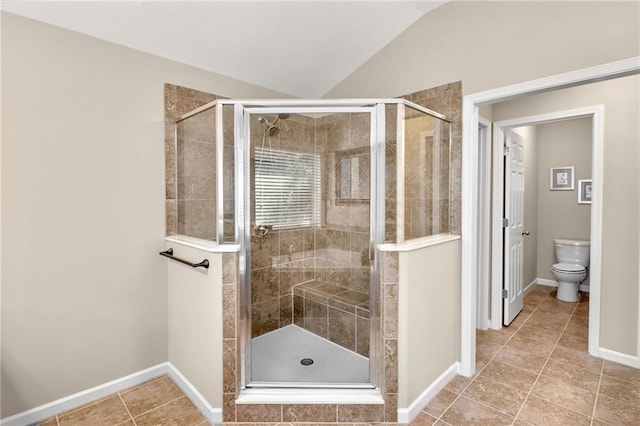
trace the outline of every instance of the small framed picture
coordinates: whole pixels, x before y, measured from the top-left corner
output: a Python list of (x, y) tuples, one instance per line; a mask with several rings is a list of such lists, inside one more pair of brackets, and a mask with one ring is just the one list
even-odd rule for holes
[(592, 179), (586, 179), (584, 180), (578, 180), (578, 204), (592, 204)]
[(550, 190), (574, 190), (574, 166), (567, 167), (556, 167), (550, 169)]

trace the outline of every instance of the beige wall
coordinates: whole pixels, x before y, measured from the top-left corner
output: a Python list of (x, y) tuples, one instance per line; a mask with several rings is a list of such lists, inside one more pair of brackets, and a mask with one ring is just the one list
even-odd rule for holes
[(329, 92), (325, 97), (381, 97), (396, 96), (459, 80), (463, 80), (463, 93), (467, 94), (640, 55), (640, 3), (607, 1), (593, 2), (525, 2), (451, 1), (424, 16)]
[(206, 270), (201, 268), (195, 269), (177, 262), (168, 262), (168, 360), (177, 368), (214, 408), (222, 408), (222, 325), (223, 321), (222, 310), (222, 253), (215, 254), (173, 243), (167, 243), (167, 248), (172, 247), (176, 256), (195, 262), (208, 259), (211, 267)]
[(537, 251), (538, 247), (538, 207), (540, 206), (538, 202), (538, 159), (537, 128), (534, 126), (525, 126), (513, 130), (523, 138), (524, 156), (525, 181), (524, 196), (524, 230), (531, 233), (523, 237), (523, 288), (525, 288), (537, 278), (537, 272), (538, 256)]
[[(600, 104), (604, 105), (603, 218), (600, 335), (600, 347), (627, 354), (636, 355), (638, 334), (639, 248), (639, 217), (640, 156), (640, 76), (631, 76), (519, 99), (494, 105), (493, 110), (494, 120), (498, 121)], [(548, 177), (540, 176), (539, 191), (548, 183)], [(577, 201), (577, 195), (574, 191), (573, 196)], [(540, 244), (544, 244), (540, 235)]]
[(459, 360), (460, 342), (460, 239), (410, 252), (401, 252), (399, 256), (399, 298), (398, 321), (398, 408), (406, 408), (433, 382), (448, 368)]
[[(550, 267), (557, 262), (555, 258), (553, 240), (557, 238), (590, 240), (591, 210), (590, 205), (578, 203), (578, 179), (591, 179), (592, 171), (592, 121), (589, 117), (546, 124), (538, 126), (538, 200), (539, 204), (538, 219), (537, 277), (554, 280)], [(549, 191), (549, 173), (550, 167), (575, 166), (574, 184), (576, 189), (572, 191)]]
[[(395, 96), (452, 81), (462, 80), (463, 93), (468, 94), (627, 58), (640, 56), (640, 2), (460, 2), (447, 3), (423, 17), (328, 93), (326, 97)], [(601, 340), (602, 347), (632, 354), (636, 354), (638, 299), (638, 198), (628, 194), (638, 194), (638, 83), (628, 81), (625, 88), (617, 88), (612, 92), (598, 91), (598, 95), (578, 94), (573, 98), (559, 92), (542, 95), (554, 99), (556, 109), (604, 103), (612, 108), (606, 111), (605, 172), (605, 211)], [(503, 118), (530, 115), (519, 112), (533, 110), (550, 112), (537, 103), (538, 108), (502, 109)], [(494, 110), (483, 109), (485, 115), (492, 115), (495, 121), (502, 119)], [(613, 110), (613, 106), (625, 103), (626, 107)]]
[[(590, 205), (577, 204), (578, 180), (591, 178), (592, 122), (590, 118), (580, 118), (533, 126), (522, 127), (513, 130), (523, 137), (525, 164), (525, 229), (531, 233), (524, 238), (523, 285), (527, 286), (537, 278), (554, 280), (551, 270), (552, 263), (556, 263), (554, 252), (553, 239), (560, 238), (590, 240)], [(550, 167), (575, 166), (575, 191), (549, 191), (549, 173)], [(499, 105), (495, 110), (500, 114), (501, 109)]]
[(163, 85), (166, 81), (232, 97), (271, 97), (279, 95), (244, 83), (3, 12), (2, 17), (2, 361), (2, 417), (9, 416), (168, 360), (167, 261), (156, 254), (164, 247), (164, 206)]

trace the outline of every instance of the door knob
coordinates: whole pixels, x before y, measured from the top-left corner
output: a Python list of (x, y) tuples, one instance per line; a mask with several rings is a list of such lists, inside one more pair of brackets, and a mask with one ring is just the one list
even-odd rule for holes
[(524, 231), (520, 234), (525, 235), (530, 235), (530, 231)]

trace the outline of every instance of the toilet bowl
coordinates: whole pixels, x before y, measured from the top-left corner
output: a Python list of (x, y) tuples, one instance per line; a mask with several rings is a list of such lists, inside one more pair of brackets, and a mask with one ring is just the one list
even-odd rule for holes
[(566, 302), (578, 302), (578, 294), (579, 284), (587, 278), (590, 255), (590, 242), (582, 240), (574, 240), (556, 239), (554, 241), (555, 251), (558, 262), (552, 266), (551, 271), (558, 284), (557, 299)]
[(558, 263), (553, 265), (551, 271), (558, 283), (557, 294), (557, 299), (568, 302), (578, 302), (578, 292), (579, 284), (586, 278), (587, 274), (586, 267), (576, 264)]

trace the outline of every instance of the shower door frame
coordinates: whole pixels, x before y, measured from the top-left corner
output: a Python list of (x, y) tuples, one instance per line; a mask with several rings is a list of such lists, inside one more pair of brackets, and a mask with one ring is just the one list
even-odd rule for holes
[[(355, 100), (329, 102), (325, 101), (270, 101), (236, 101), (234, 113), (236, 196), (236, 236), (240, 244), (239, 259), (239, 276), (240, 280), (239, 303), (239, 321), (240, 389), (255, 388), (368, 389), (380, 388), (382, 373), (379, 357), (381, 349), (379, 299), (379, 257), (377, 247), (384, 239), (385, 197), (385, 103)], [(369, 296), (370, 320), (369, 355), (369, 383), (335, 383), (293, 382), (263, 383), (251, 381), (251, 221), (252, 204), (250, 182), (250, 118), (252, 114), (278, 114), (280, 113), (369, 113), (371, 118), (370, 127), (370, 167), (371, 171), (370, 186), (369, 250), (370, 270)]]

